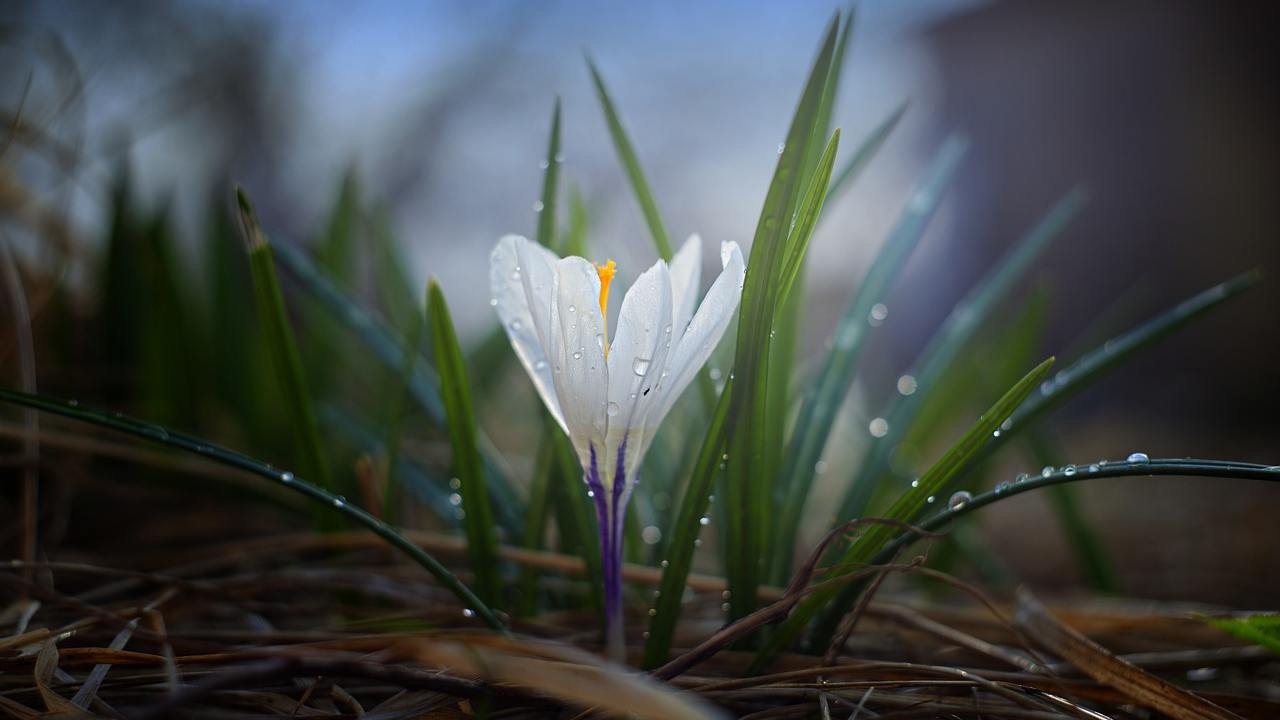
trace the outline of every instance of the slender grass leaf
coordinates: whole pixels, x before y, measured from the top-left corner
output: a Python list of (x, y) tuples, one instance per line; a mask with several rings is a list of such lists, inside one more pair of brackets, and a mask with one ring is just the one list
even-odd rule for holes
[(436, 355), (436, 365), (441, 377), (441, 388), (453, 452), (453, 467), (459, 480), (467, 548), (479, 595), (489, 604), (497, 604), (502, 593), (498, 568), (497, 537), (476, 434), (476, 423), (472, 407), (468, 380), (463, 359), (446, 302), (438, 283), (433, 279), (429, 282), (427, 314)]
[(376, 207), (370, 212), (368, 232), (373, 248), (373, 271), (377, 302), (392, 326), (400, 330), (411, 329), (422, 314), (421, 306), (406, 270), (408, 266), (392, 228), (392, 223), (388, 210), (384, 207)]
[(596, 515), (591, 501), (587, 495), (581, 467), (576, 453), (567, 437), (557, 429), (552, 435), (552, 445), (558, 468), (555, 472), (553, 492), (562, 500), (556, 505), (562, 548), (579, 554), (583, 557), (587, 573), (586, 577), (590, 603), (594, 608), (601, 627), (604, 623), (603, 578), (601, 552)]
[(589, 215), (580, 190), (577, 186), (573, 185), (570, 189), (569, 198), (569, 222), (559, 248), (559, 254), (566, 256), (572, 255), (585, 257), (587, 250), (587, 244), (586, 240), (589, 226)]
[[(926, 532), (939, 530), (976, 511), (1024, 493), (1059, 485), (1111, 478), (1168, 476), (1246, 479), (1280, 482), (1280, 466), (1220, 460), (1183, 458), (1185, 459), (1140, 459), (1120, 461), (1103, 461), (1082, 465), (1069, 465), (1036, 475), (1019, 475), (1015, 481), (998, 483), (993, 490), (974, 496), (963, 503), (948, 503), (948, 507), (927, 519), (914, 524), (916, 529)], [(921, 537), (915, 528), (901, 533), (882, 548), (872, 560), (872, 564), (887, 563), (907, 546)]]
[(1255, 269), (1213, 286), (1180, 303), (1171, 309), (1122, 334), (1108, 340), (1044, 382), (1037, 393), (1001, 426), (1001, 435), (977, 456), (973, 462), (980, 462), (1030, 425), (1105, 373), (1189, 322), (1257, 284), (1263, 276)]
[[(301, 361), (290, 325), (275, 270), (271, 248), (257, 221), (252, 205), (242, 188), (236, 187), (236, 195), (244, 238), (248, 250), (255, 294), (258, 318), (264, 328), (280, 385), (300, 447), (298, 465), (325, 490), (333, 492), (334, 486), (312, 402), (303, 374)], [(333, 530), (341, 526), (327, 509), (317, 514), (317, 522), (322, 529)]]
[(818, 109), (831, 67), (839, 20), (838, 14), (829, 26), (794, 115), (767, 194), (754, 237), (743, 290), (733, 373), (738, 379), (731, 399), (726, 487), (727, 515), (726, 567), (730, 593), (730, 618), (744, 617), (755, 609), (763, 554), (772, 512), (772, 479), (767, 472), (768, 446), (783, 439), (770, 436), (769, 412), (783, 412), (782, 408), (769, 408), (769, 362), (775, 320), (782, 304), (780, 281), (788, 251), (791, 223), (805, 180), (798, 175), (818, 119)]
[(1275, 654), (1280, 655), (1280, 614), (1256, 614), (1244, 617), (1203, 617), (1204, 621), (1234, 636), (1265, 648)]
[(287, 471), (282, 471), (248, 456), (195, 437), (170, 430), (157, 425), (118, 414), (109, 415), (59, 400), (0, 388), (0, 400), (66, 417), (154, 442), (172, 448), (199, 455), (219, 464), (248, 472), (276, 483), (318, 504), (331, 508), (356, 524), (369, 530), (406, 555), (429, 572), (492, 629), (505, 634), (505, 627), (489, 607), (443, 565), (390, 526), (342, 498)]
[[(912, 523), (929, 504), (929, 499), (942, 492), (968, 460), (985, 444), (991, 441), (993, 431), (1029, 396), (1048, 373), (1054, 358), (1049, 358), (1033, 369), (999, 399), (919, 480), (917, 484), (902, 494), (883, 515), (886, 519)], [(826, 610), (814, 633), (815, 640), (822, 642), (831, 637), (838, 622), (856, 599), (860, 586), (847, 583), (829, 583), (819, 587), (797, 606), (764, 646), (752, 666), (757, 670), (775, 654), (789, 645), (819, 612)], [(838, 564), (843, 567), (865, 563), (877, 554), (884, 545), (893, 539), (895, 529), (887, 525), (874, 525), (866, 530), (844, 553)]]
[(587, 56), (586, 61), (617, 153), (631, 184), (660, 257), (670, 262), (673, 252), (669, 235), (663, 222), (631, 141), (623, 126), (614, 103), (594, 62)]
[(916, 361), (909, 375), (914, 379), (915, 391), (910, 393), (894, 393), (887, 407), (877, 416), (887, 421), (887, 432), (872, 439), (870, 449), (840, 504), (837, 518), (861, 516), (875, 488), (888, 471), (892, 455), (906, 435), (922, 405), (976, 332), (1053, 240), (1057, 238), (1084, 205), (1086, 196), (1082, 189), (1076, 188), (1058, 202), (1014, 248), (957, 304)]
[(794, 282), (799, 275), (809, 242), (815, 229), (825, 201), (840, 137), (840, 130), (836, 129), (830, 138), (809, 182), (808, 188), (798, 206), (792, 231), (786, 247), (780, 279), (781, 284), (780, 297), (788, 297)]
[(543, 162), (544, 172), (542, 191), (539, 208), (536, 241), (544, 247), (553, 248), (556, 234), (556, 221), (558, 182), (562, 158), (560, 153), (561, 113), (561, 103), (558, 97), (554, 105), (547, 155)]
[[(287, 243), (273, 246), (274, 255), (313, 297), (345, 324), (360, 339), (359, 346), (368, 350), (388, 370), (397, 373), (402, 366), (404, 340), (391, 330), (383, 320), (337, 288), (304, 252)], [(480, 431), (479, 440), (485, 464), (485, 472), (497, 516), (510, 536), (520, 536), (522, 502), (509, 481), (508, 475), (492, 442)], [(415, 367), (408, 389), (411, 398), (427, 415), (435, 425), (443, 427), (446, 423), (444, 407), (439, 394), (439, 379), (429, 366), (420, 364)]]
[(814, 470), (824, 451), (838, 412), (852, 384), (867, 338), (876, 326), (869, 321), (874, 308), (882, 300), (889, 286), (901, 271), (937, 209), (967, 149), (967, 141), (953, 137), (946, 141), (875, 258), (859, 290), (849, 301), (834, 331), (832, 344), (817, 375), (803, 401), (796, 421), (779, 486), (781, 507), (774, 540), (771, 577), (776, 584), (787, 578), (801, 516), (813, 482)]
[(316, 255), (319, 265), (344, 286), (350, 288), (355, 281), (358, 264), (356, 234), (360, 211), (359, 187), (354, 170), (350, 168), (344, 175), (334, 201), (327, 224), (318, 239)]
[(664, 541), (663, 571), (645, 644), (643, 666), (647, 670), (667, 662), (674, 631), (681, 612), (685, 584), (691, 568), (696, 542), (702, 528), (701, 520), (707, 513), (714, 481), (718, 471), (727, 438), (727, 420), (733, 382), (729, 379), (724, 387), (697, 457), (691, 477), (685, 488), (674, 520), (668, 529), (668, 539)]

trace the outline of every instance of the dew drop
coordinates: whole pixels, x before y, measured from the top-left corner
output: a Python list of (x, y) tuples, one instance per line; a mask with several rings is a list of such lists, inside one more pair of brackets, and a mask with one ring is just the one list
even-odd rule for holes
[(1093, 473), (1099, 472), (1100, 468), (1099, 464), (1095, 463), (1088, 466), (1088, 472)]
[(72, 407), (78, 407), (79, 403), (78, 400), (72, 399), (73, 400), (69, 400), (67, 404), (71, 406)]
[(1127, 458), (1127, 462), (1137, 464), (1150, 462), (1149, 456), (1143, 452), (1133, 452)]
[(1011, 483), (1006, 480), (998, 483), (994, 488), (995, 494), (999, 495), (1003, 494), (1008, 491), (1011, 487)]
[(886, 305), (882, 303), (875, 303), (872, 307), (869, 313), (869, 319), (873, 325), (877, 325), (885, 320), (888, 314), (888, 309)]
[(290, 472), (286, 472), (281, 474), (279, 478), (282, 483), (288, 484), (293, 482), (295, 478), (294, 474)]
[(521, 271), (518, 266), (512, 270), (511, 275), (511, 279), (517, 281), (521, 280)]
[(470, 608), (466, 608), (462, 611), (463, 617), (470, 618), (475, 616), (475, 611)]
[(662, 535), (661, 531), (658, 527), (651, 525), (644, 527), (641, 533), (641, 537), (643, 542), (648, 545), (656, 545), (661, 539)]
[(699, 519), (699, 524), (703, 526), (707, 526), (710, 522), (710, 518), (708, 516), (704, 516)]
[(1077, 469), (1075, 465), (1070, 464), (1062, 467), (1062, 473), (1066, 476), (1073, 476), (1077, 474)]
[(818, 460), (815, 464), (814, 470), (816, 474), (823, 474), (827, 471), (828, 467), (828, 463), (824, 460)]
[(539, 168), (543, 170), (549, 169), (550, 165), (546, 160), (542, 160), (539, 164)]
[(971, 493), (962, 490), (954, 493), (948, 500), (948, 507), (952, 510), (958, 510), (968, 504), (972, 499)]
[(1001, 435), (1001, 430), (997, 428), (997, 429), (992, 432), (992, 437), (995, 438), (999, 438)]
[(699, 539), (695, 539), (694, 544), (695, 547), (701, 547), (702, 543), (702, 541), (699, 537)]
[(915, 488), (919, 487), (920, 482), (918, 478), (912, 480), (910, 484), (912, 488)]
[(489, 302), (490, 306), (495, 308), (498, 304), (498, 300), (495, 298), (491, 298)]
[(726, 612), (726, 613), (730, 611), (731, 607), (730, 603), (726, 602), (721, 604), (721, 608), (722, 612)]
[(1040, 474), (1042, 478), (1047, 478), (1053, 474), (1055, 469), (1052, 465), (1045, 465), (1042, 469)]
[(718, 381), (722, 378), (722, 373), (720, 369), (715, 367), (711, 367), (708, 372), (710, 379), (714, 381)]
[(544, 204), (540, 201), (535, 201), (532, 206), (533, 212), (542, 212), (544, 208)]
[(565, 156), (561, 153), (556, 153), (553, 158), (556, 163), (563, 163), (565, 160)]
[(587, 495), (590, 498), (594, 498), (595, 494), (593, 490), (588, 490)]
[(571, 304), (572, 305), (569, 305), (567, 309), (569, 313), (575, 313), (576, 311), (576, 306)]
[(785, 143), (779, 143), (777, 146), (777, 154), (781, 155), (785, 150)]
[(607, 413), (610, 417), (615, 416), (619, 413), (620, 409), (618, 403), (610, 401), (607, 406)]
[(456, 477), (452, 477), (449, 482), (450, 488), (456, 491), (461, 488), (461, 482), (460, 478)]
[(905, 396), (909, 396), (915, 393), (918, 387), (917, 381), (915, 377), (909, 374), (904, 374), (897, 379), (897, 389), (900, 394)]
[(633, 361), (633, 371), (638, 376), (644, 376), (649, 368), (651, 362), (650, 358), (645, 358), (637, 356)]
[(339, 508), (345, 507), (346, 502), (344, 497), (338, 496), (332, 499), (332, 503), (334, 507)]
[(648, 616), (653, 617), (657, 615), (657, 610), (654, 608), (650, 608), (648, 611)]
[(926, 502), (931, 504), (935, 502), (936, 498), (936, 497), (931, 495), (926, 498)]
[(462, 502), (462, 498), (460, 494), (456, 492), (449, 494), (449, 501), (452, 505), (456, 506), (460, 506)]
[(572, 355), (572, 359), (578, 360), (582, 359), (583, 355), (584, 354), (580, 351), (575, 351)]
[(1017, 483), (1024, 483), (1028, 481), (1031, 477), (1026, 473), (1020, 473), (1016, 476), (1015, 481)]
[(514, 332), (519, 332), (522, 328), (522, 322), (518, 319), (513, 319), (509, 325), (510, 329)]
[(541, 371), (547, 369), (547, 362), (544, 360), (539, 360), (534, 363), (534, 369), (537, 371)]
[(604, 338), (603, 333), (596, 333), (596, 341), (599, 348), (604, 349)]
[(889, 430), (889, 423), (883, 418), (877, 417), (870, 422), (868, 428), (870, 433), (873, 437), (880, 438), (885, 436)]
[(669, 561), (664, 559), (660, 563), (660, 567), (663, 568), (667, 568), (669, 565)]

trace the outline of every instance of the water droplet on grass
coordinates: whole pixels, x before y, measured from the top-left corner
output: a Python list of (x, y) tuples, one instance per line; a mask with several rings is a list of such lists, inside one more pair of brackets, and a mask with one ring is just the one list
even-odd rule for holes
[(968, 504), (972, 499), (972, 495), (967, 491), (957, 491), (949, 498), (948, 505), (949, 509), (953, 510), (957, 510)]
[(1132, 463), (1146, 463), (1150, 461), (1149, 456), (1143, 452), (1133, 452), (1127, 458), (1127, 462)]

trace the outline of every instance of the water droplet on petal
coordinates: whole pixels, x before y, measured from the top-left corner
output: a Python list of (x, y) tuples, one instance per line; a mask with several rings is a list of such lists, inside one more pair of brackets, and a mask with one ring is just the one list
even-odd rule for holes
[(638, 376), (644, 376), (646, 373), (650, 365), (651, 359), (637, 356), (633, 361), (633, 371)]
[(571, 304), (572, 305), (569, 305), (567, 309), (569, 313), (575, 313), (576, 311), (576, 306)]
[(522, 322), (518, 319), (513, 319), (509, 325), (510, 329), (514, 332), (519, 332), (522, 328)]
[(572, 359), (578, 360), (582, 359), (583, 355), (584, 354), (580, 351), (575, 351), (572, 355)]
[(1133, 452), (1127, 458), (1127, 462), (1132, 463), (1146, 463), (1150, 461), (1149, 456), (1143, 452)]
[(521, 271), (519, 267), (517, 267), (511, 271), (511, 279), (515, 281), (521, 280)]
[(610, 401), (607, 406), (607, 413), (609, 417), (615, 416), (619, 413), (620, 407), (618, 403)]
[(814, 470), (816, 474), (822, 474), (826, 472), (828, 468), (828, 463), (823, 460), (818, 460), (815, 464)]
[(495, 298), (491, 298), (489, 302), (490, 306), (495, 308), (498, 304), (498, 300)]
[(972, 499), (972, 495), (967, 491), (957, 491), (949, 498), (948, 505), (949, 509), (953, 510), (957, 510), (968, 504)]
[(538, 371), (546, 370), (547, 366), (547, 362), (543, 360), (539, 360), (534, 363), (534, 369)]
[(532, 206), (533, 211), (537, 213), (541, 212), (544, 208), (544, 204), (540, 201), (535, 201)]
[(781, 155), (785, 150), (785, 143), (779, 143), (777, 146), (777, 154)]

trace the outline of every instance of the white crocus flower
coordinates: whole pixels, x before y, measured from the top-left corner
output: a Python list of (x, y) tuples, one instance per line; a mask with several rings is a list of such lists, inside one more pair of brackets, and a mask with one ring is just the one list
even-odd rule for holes
[(492, 253), (490, 281), (494, 304), (514, 348), (548, 410), (575, 445), (600, 522), (610, 654), (621, 648), (620, 570), (623, 512), (635, 483), (637, 470), (663, 418), (705, 363), (728, 326), (739, 303), (745, 275), (744, 259), (736, 242), (721, 245), (722, 270), (699, 306), (697, 300), (702, 251), (699, 237), (691, 236), (668, 264), (660, 259), (640, 276), (625, 294), (614, 333), (608, 331), (607, 312), (610, 285), (617, 268), (612, 260), (600, 267), (576, 255), (563, 258), (521, 236), (504, 236)]

